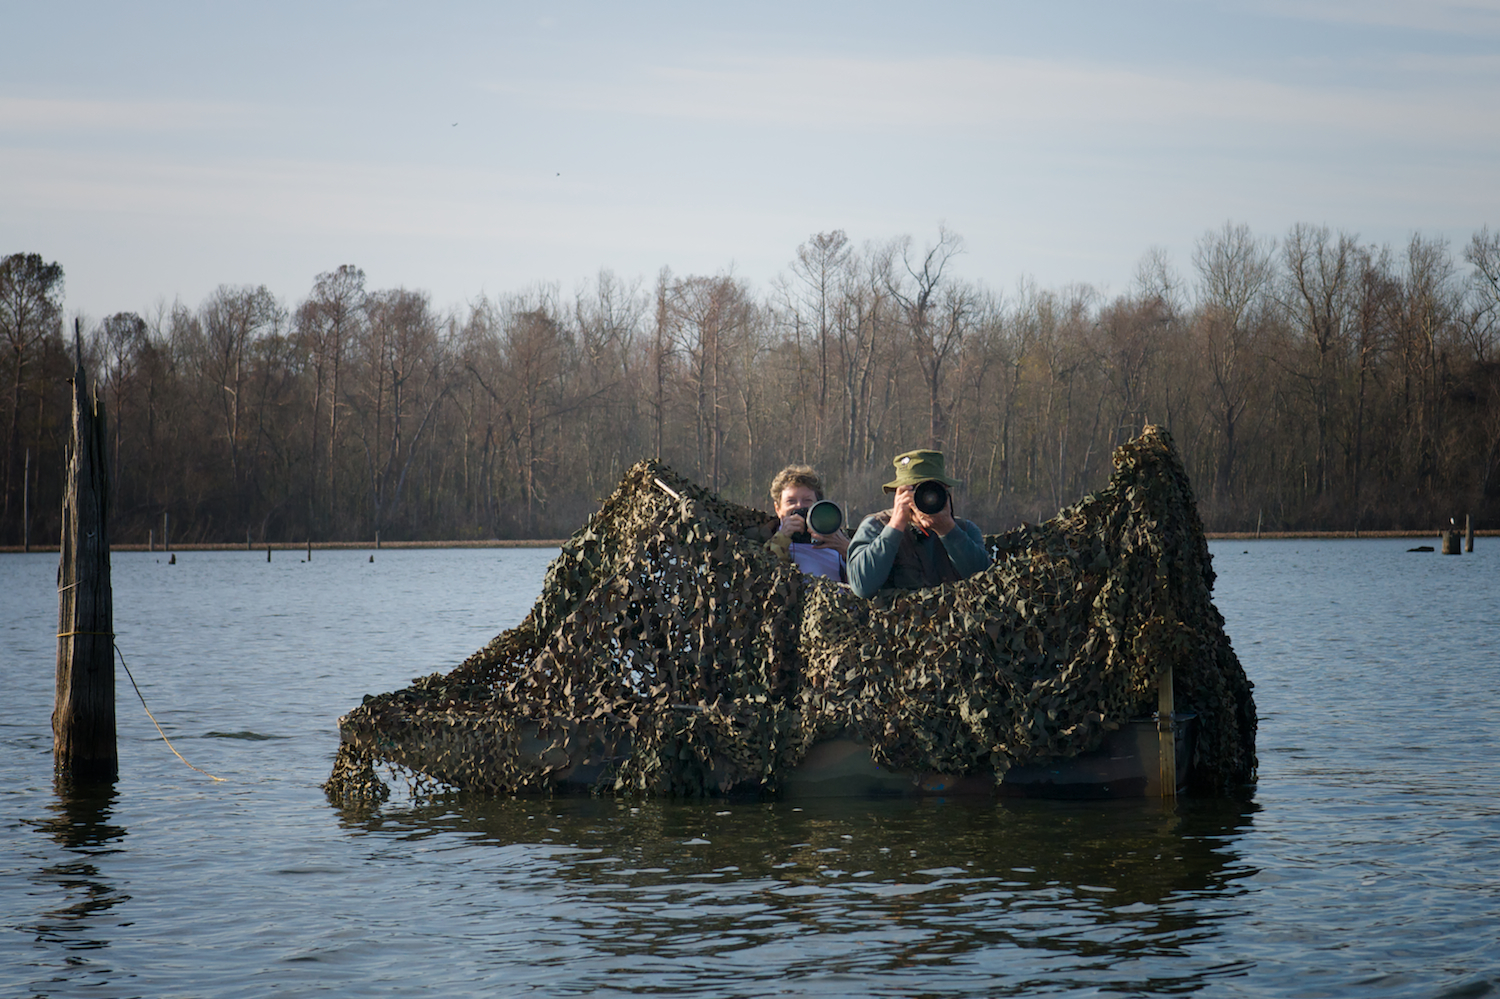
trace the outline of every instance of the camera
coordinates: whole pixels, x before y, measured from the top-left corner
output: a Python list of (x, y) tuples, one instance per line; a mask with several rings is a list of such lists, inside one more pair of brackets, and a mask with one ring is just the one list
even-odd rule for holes
[(913, 503), (919, 511), (930, 516), (939, 513), (948, 505), (949, 497), (948, 489), (941, 481), (929, 480), (920, 483), (913, 489)]
[(809, 507), (798, 508), (788, 511), (787, 516), (802, 515), (809, 530), (796, 532), (792, 535), (792, 542), (806, 544), (813, 542), (810, 531), (827, 536), (840, 530), (844, 522), (843, 512), (837, 504), (827, 500), (820, 500)]

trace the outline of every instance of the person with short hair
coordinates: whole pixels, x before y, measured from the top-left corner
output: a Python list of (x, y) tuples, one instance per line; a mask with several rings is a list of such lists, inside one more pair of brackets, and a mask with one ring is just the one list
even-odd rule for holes
[[(793, 464), (782, 469), (772, 480), (770, 492), (779, 522), (778, 530), (768, 545), (785, 560), (790, 560), (804, 573), (840, 581), (845, 579), (845, 558), (850, 541), (842, 529), (828, 535), (810, 531), (806, 518), (807, 511), (824, 497), (821, 479), (812, 466)], [(807, 541), (797, 540), (798, 535), (806, 536)]]
[(895, 456), (896, 478), (883, 487), (886, 493), (894, 494), (892, 509), (866, 517), (849, 545), (846, 557), (848, 580), (855, 593), (867, 598), (884, 589), (920, 589), (967, 578), (987, 568), (991, 560), (981, 532), (971, 521), (955, 518), (950, 490), (961, 483), (946, 476), (942, 452), (931, 450), (914, 450)]

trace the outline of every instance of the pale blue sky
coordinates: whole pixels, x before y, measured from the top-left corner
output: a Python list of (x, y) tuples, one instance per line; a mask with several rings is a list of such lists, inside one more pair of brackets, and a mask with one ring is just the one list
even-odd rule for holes
[(4, 3), (5, 58), (0, 61), (0, 253), (38, 252), (65, 265), (68, 309), (96, 317), (179, 298), (195, 306), (218, 284), (265, 284), (294, 305), (319, 273), (349, 262), (365, 268), (371, 287), (426, 288), (440, 307), (553, 281), (567, 294), (602, 268), (649, 282), (664, 264), (678, 274), (735, 272), (765, 291), (810, 233), (842, 227), (857, 244), (909, 234), (919, 246), (945, 224), (967, 243), (957, 274), (1005, 293), (1024, 275), (1053, 288), (1076, 280), (1124, 291), (1146, 249), (1161, 246), (1185, 274), (1195, 239), (1231, 220), (1273, 238), (1299, 220), (1353, 231), (1369, 242), (1403, 244), (1415, 230), (1451, 238), (1456, 253), (1481, 226), (1500, 227), (1500, 0), (1400, 3), (1376, 1), (862, 3), (429, 3)]

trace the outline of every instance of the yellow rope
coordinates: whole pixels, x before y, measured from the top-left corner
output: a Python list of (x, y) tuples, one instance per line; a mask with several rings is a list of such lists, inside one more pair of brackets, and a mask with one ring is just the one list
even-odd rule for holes
[[(225, 778), (215, 776), (193, 765), (176, 750), (150, 711), (117, 643), (112, 641), (114, 650), (126, 672), (129, 679), (138, 696), (147, 715), (170, 750), (186, 765), (218, 782), (228, 782)], [(90, 635), (114, 638), (114, 633), (87, 631), (73, 631), (56, 634), (59, 639), (79, 635)]]
[(215, 776), (193, 765), (174, 748), (159, 724), (149, 710), (142, 694), (131, 673), (118, 644), (114, 642), (114, 648), (139, 698), (146, 713), (157, 729), (163, 740), (177, 757), (186, 765), (198, 772), (210, 777), (214, 782), (227, 782), (226, 779)]

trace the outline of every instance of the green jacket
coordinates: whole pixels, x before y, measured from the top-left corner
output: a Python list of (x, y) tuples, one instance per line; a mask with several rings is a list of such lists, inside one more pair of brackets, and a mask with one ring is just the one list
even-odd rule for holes
[(904, 533), (889, 527), (890, 510), (865, 518), (849, 547), (847, 566), (849, 583), (856, 594), (866, 598), (886, 588), (919, 589), (966, 578), (989, 566), (990, 558), (980, 529), (969, 520), (957, 519), (955, 528), (943, 537), (911, 527)]

